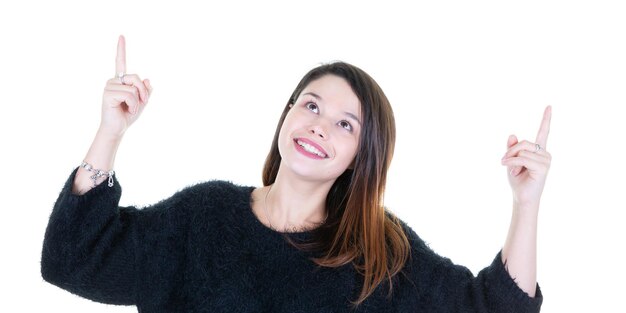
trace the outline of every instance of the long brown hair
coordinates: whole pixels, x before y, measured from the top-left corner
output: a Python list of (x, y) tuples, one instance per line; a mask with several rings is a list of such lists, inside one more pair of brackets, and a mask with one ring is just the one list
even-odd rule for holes
[(278, 139), (280, 131), (291, 104), (294, 104), (302, 91), (309, 83), (326, 75), (335, 75), (346, 80), (361, 103), (362, 125), (359, 144), (352, 169), (348, 169), (336, 179), (327, 196), (326, 203), (328, 217), (325, 223), (312, 231), (313, 239), (308, 242), (294, 242), (286, 232), (284, 237), (294, 246), (302, 250), (322, 252), (318, 257), (310, 258), (318, 265), (328, 267), (339, 267), (351, 262), (355, 268), (363, 277), (363, 287), (357, 300), (351, 303), (356, 306), (360, 305), (386, 278), (389, 283), (389, 297), (392, 291), (392, 278), (401, 271), (409, 256), (410, 250), (409, 242), (398, 219), (384, 208), (383, 202), (387, 173), (393, 155), (395, 142), (395, 120), (389, 101), (377, 83), (365, 72), (356, 66), (343, 62), (334, 62), (316, 67), (307, 73), (298, 84), (288, 101), (278, 123), (270, 151), (266, 159), (263, 171), (263, 182), (265, 186), (273, 184), (276, 178), (281, 161), (278, 146)]

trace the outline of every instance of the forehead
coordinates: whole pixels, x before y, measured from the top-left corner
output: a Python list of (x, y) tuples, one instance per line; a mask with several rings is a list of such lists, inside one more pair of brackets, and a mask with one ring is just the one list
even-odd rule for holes
[(302, 96), (308, 93), (312, 93), (319, 96), (321, 102), (340, 108), (345, 111), (353, 113), (360, 117), (361, 105), (358, 98), (347, 81), (339, 76), (328, 74), (310, 82), (303, 90), (300, 95)]

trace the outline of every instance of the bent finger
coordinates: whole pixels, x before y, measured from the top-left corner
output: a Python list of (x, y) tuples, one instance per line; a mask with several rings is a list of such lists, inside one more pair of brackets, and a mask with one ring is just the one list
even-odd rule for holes
[(526, 168), (531, 171), (542, 171), (550, 166), (543, 160), (534, 159), (527, 157), (513, 157), (503, 161), (502, 164), (508, 167), (522, 167)]
[(139, 99), (139, 91), (135, 86), (127, 85), (120, 85), (115, 84), (111, 85), (107, 85), (105, 89), (105, 91), (120, 91), (130, 93), (136, 98)]
[(147, 102), (148, 94), (148, 90), (146, 86), (145, 86), (140, 78), (137, 74), (129, 74), (124, 76), (124, 85), (129, 85), (135, 87), (139, 92), (140, 98), (144, 103)]
[(502, 159), (503, 159), (514, 156), (519, 154), (520, 151), (527, 151), (532, 152), (538, 154), (546, 153), (544, 148), (545, 147), (541, 146), (541, 149), (537, 151), (536, 144), (528, 141), (527, 140), (523, 140), (508, 149)]
[(129, 112), (133, 114), (137, 112), (139, 105), (139, 99), (132, 93), (124, 91), (110, 91), (109, 96), (114, 100), (112, 107), (122, 106), (122, 103), (125, 103)]

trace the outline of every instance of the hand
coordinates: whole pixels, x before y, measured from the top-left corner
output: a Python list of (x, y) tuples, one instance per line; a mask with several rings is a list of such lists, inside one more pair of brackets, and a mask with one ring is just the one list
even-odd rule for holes
[[(148, 79), (142, 81), (137, 74), (127, 74), (120, 78), (116, 77), (108, 80), (104, 90), (103, 97), (101, 122), (99, 131), (111, 136), (121, 136), (138, 118), (145, 107), (152, 92), (152, 87)], [(125, 39), (122, 35), (120, 35), (117, 48), (116, 67), (116, 75), (126, 73), (126, 62)]]
[(540, 145), (541, 149), (537, 152), (535, 143), (524, 140), (519, 143), (515, 135), (511, 135), (507, 142), (507, 151), (502, 160), (502, 164), (507, 166), (508, 175), (508, 179), (512, 189), (514, 204), (519, 207), (528, 208), (534, 208), (538, 209), (542, 193), (550, 166), (551, 162), (551, 155), (546, 150), (551, 118), (551, 106), (547, 106), (545, 110), (539, 131), (536, 138), (536, 144)]

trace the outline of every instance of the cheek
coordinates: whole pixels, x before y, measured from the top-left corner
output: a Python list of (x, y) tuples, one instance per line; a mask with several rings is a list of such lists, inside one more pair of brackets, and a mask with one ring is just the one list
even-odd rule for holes
[(279, 133), (278, 144), (279, 150), (282, 154), (282, 150), (281, 152), (282, 147), (289, 144), (291, 139), (291, 136), (293, 132), (293, 118), (291, 117), (291, 113), (286, 116), (286, 117), (282, 125), (281, 126)]
[(300, 132), (304, 126), (310, 124), (310, 116), (308, 116), (302, 112), (295, 111), (295, 108), (292, 108), (290, 112), (286, 116), (284, 121), (281, 127), (279, 134), (286, 137), (289, 136), (295, 132)]
[(290, 111), (286, 116), (284, 121), (281, 127), (281, 132), (286, 132), (290, 130), (294, 124), (295, 123), (297, 122), (298, 118), (296, 113), (292, 111)]
[(342, 155), (345, 155), (346, 160), (349, 164), (353, 160), (357, 153), (358, 147), (358, 139), (350, 138), (350, 140), (347, 140), (338, 146), (342, 148), (341, 149)]

